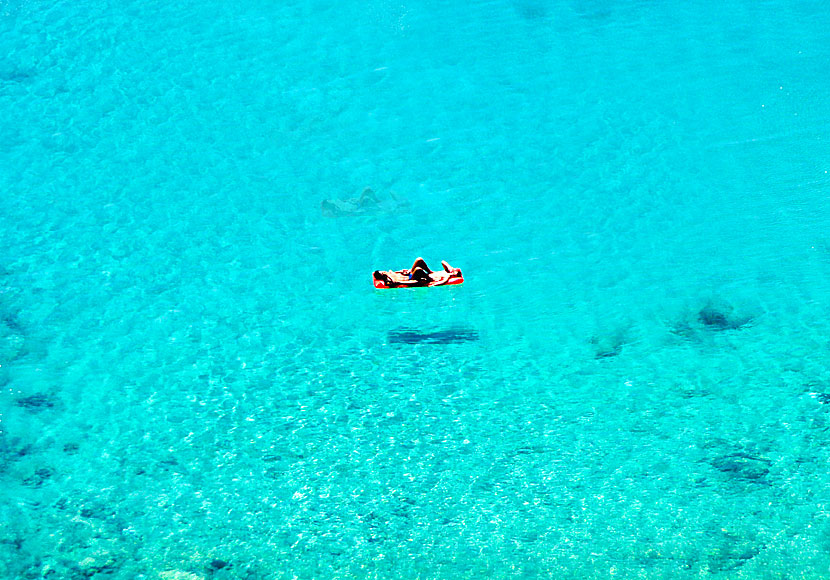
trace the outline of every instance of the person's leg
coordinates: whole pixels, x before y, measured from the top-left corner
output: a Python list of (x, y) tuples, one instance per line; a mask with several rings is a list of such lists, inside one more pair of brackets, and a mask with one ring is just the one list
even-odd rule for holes
[(374, 192), (370, 187), (366, 187), (361, 194), (359, 201), (360, 205), (370, 204), (375, 205), (379, 203), (379, 201)]
[(414, 272), (418, 268), (424, 269), (427, 273), (431, 273), (432, 271), (427, 265), (424, 259), (419, 256), (415, 261), (410, 269), (411, 272)]
[(420, 267), (412, 268), (410, 279), (416, 281), (420, 284), (428, 285), (432, 280), (429, 272)]

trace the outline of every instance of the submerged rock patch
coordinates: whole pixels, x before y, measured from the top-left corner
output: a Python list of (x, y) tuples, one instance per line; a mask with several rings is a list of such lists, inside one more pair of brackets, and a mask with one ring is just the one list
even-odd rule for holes
[(709, 304), (700, 310), (698, 314), (698, 321), (704, 326), (712, 330), (721, 331), (741, 329), (751, 323), (753, 317), (743, 316), (736, 316), (732, 311), (732, 307), (719, 307)]
[(206, 570), (209, 574), (232, 566), (230, 562), (220, 559), (214, 559), (206, 566)]
[(25, 339), (23, 331), (19, 323), (16, 318), (7, 314), (0, 318), (0, 364), (9, 363), (20, 357), (24, 353)]
[(22, 484), (28, 487), (39, 488), (55, 474), (55, 470), (49, 467), (37, 468), (31, 476), (24, 478)]
[(5, 66), (0, 69), (0, 83), (22, 83), (29, 82), (35, 78), (37, 72), (33, 69), (28, 69), (15, 66)]
[(760, 552), (759, 548), (746, 539), (727, 532), (720, 532), (714, 547), (709, 553), (707, 559), (708, 568), (710, 572), (727, 572), (736, 570), (753, 558)]
[(37, 393), (27, 397), (18, 398), (15, 403), (16, 406), (33, 411), (38, 411), (55, 407), (56, 398), (54, 395), (43, 393)]
[(810, 395), (820, 403), (823, 404), (830, 404), (830, 393), (820, 392), (810, 393)]
[(625, 337), (621, 334), (617, 333), (609, 336), (600, 337), (596, 336), (591, 337), (590, 341), (594, 348), (594, 358), (598, 360), (615, 357), (620, 355), (626, 343)]
[(548, 15), (548, 11), (547, 7), (544, 3), (527, 0), (515, 1), (514, 6), (518, 14), (520, 14), (524, 19), (531, 20), (537, 20), (546, 18)]
[(769, 472), (770, 460), (764, 458), (741, 452), (737, 452), (717, 457), (711, 460), (711, 465), (723, 473), (730, 475), (741, 480), (752, 482), (764, 482)]
[(752, 316), (735, 313), (734, 308), (727, 304), (710, 302), (698, 311), (691, 311), (675, 323), (671, 329), (672, 333), (686, 340), (699, 340), (704, 338), (708, 333), (715, 332), (719, 333), (744, 329), (752, 324), (754, 320)]

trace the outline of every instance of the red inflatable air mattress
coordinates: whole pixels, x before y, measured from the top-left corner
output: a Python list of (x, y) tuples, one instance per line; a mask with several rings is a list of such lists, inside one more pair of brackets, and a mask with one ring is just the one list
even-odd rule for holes
[(444, 282), (432, 281), (427, 284), (419, 283), (405, 283), (397, 282), (385, 276), (381, 279), (373, 275), (373, 281), (375, 288), (381, 289), (400, 288), (418, 288), (462, 284), (464, 281), (463, 275), (459, 271), (458, 275), (451, 275), (448, 280)]

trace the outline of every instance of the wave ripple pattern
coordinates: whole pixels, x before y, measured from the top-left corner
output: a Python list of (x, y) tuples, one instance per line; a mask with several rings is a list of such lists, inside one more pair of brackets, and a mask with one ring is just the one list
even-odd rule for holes
[[(484, 2), (172, 2), (0, 0), (0, 578), (192, 580), (578, 578), (830, 578), (830, 173), (830, 17), (823, 2), (793, 0), (702, 2), (495, 0)], [(372, 271), (406, 268), (420, 255), (435, 269), (443, 259), (464, 271), (463, 286), (374, 290)]]

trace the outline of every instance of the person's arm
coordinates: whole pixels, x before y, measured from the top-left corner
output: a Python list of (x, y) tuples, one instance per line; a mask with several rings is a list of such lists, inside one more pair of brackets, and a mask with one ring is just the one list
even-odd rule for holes
[(430, 277), (434, 286), (447, 284), (453, 275), (449, 272), (434, 272), (430, 274)]
[(442, 260), (442, 265), (446, 273), (447, 273), (452, 277), (462, 277), (462, 273), (460, 269), (452, 267), (448, 262)]
[(446, 272), (452, 277), (462, 277), (462, 273), (460, 269), (452, 267), (447, 261), (443, 261), (441, 262), (445, 272)]

